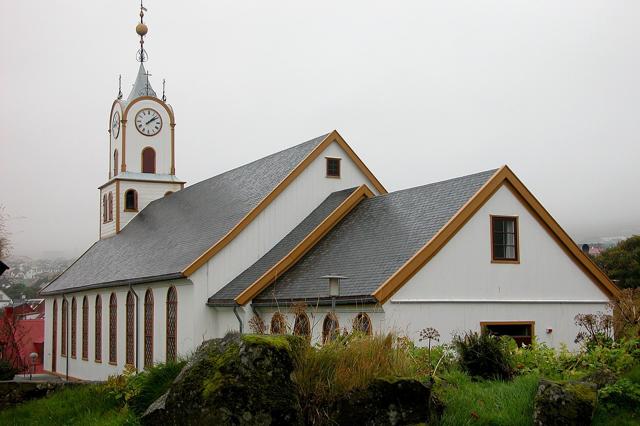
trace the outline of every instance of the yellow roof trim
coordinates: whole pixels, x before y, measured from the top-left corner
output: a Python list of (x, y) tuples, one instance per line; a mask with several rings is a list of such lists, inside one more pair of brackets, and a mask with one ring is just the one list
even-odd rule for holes
[(190, 276), (227, 245), (259, 215), (279, 194), (283, 192), (294, 179), (302, 173), (311, 162), (333, 142), (338, 143), (348, 156), (371, 182), (378, 192), (382, 194), (387, 194), (386, 190), (339, 134), (335, 129), (311, 152), (262, 200), (248, 213), (226, 234), (182, 271), (183, 276)]
[(277, 277), (285, 272), (291, 267), (303, 256), (338, 223), (350, 212), (365, 198), (370, 198), (374, 196), (373, 192), (365, 185), (362, 185), (348, 197), (295, 247), (283, 258), (234, 299), (238, 304), (243, 305), (250, 301), (274, 281)]
[(478, 191), (431, 239), (428, 243), (413, 256), (389, 278), (375, 290), (372, 294), (380, 303), (384, 303), (432, 258), (436, 255), (439, 251), (489, 199), (501, 186), (505, 185), (516, 195), (570, 257), (599, 287), (611, 296), (616, 297), (620, 294), (620, 290), (577, 245), (510, 169), (505, 165), (496, 172)]

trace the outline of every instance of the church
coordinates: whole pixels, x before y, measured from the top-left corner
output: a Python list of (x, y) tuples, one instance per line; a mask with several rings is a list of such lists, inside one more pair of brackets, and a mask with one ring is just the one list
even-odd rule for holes
[(192, 353), (205, 340), (224, 336), (228, 331), (298, 334), (319, 345), (343, 332), (398, 333), (418, 342), (420, 330), (431, 326), (439, 331), (442, 343), (467, 330), (513, 336), (518, 343), (530, 344), (534, 339), (556, 347), (563, 343), (575, 348), (575, 314), (605, 311), (619, 290), (572, 240), (509, 167), (505, 166), (390, 193), (336, 130), (189, 186), (175, 175), (176, 114), (170, 104), (153, 90), (146, 69), (144, 8), (136, 31), (140, 37), (139, 68), (132, 90), (125, 99), (121, 91), (109, 110), (108, 175), (99, 189), (99, 239), (65, 271), (40, 291), (46, 302), (44, 370), (84, 380), (101, 380), (131, 365), (139, 370)]

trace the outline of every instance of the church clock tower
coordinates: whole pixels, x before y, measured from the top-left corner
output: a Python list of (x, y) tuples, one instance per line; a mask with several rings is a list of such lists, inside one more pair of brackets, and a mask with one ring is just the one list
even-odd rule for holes
[(135, 82), (129, 95), (125, 100), (120, 89), (117, 99), (113, 102), (109, 117), (109, 162), (108, 181), (100, 187), (100, 238), (104, 239), (119, 233), (133, 217), (151, 202), (157, 199), (171, 194), (183, 188), (185, 183), (175, 176), (175, 117), (172, 107), (167, 103), (164, 93), (164, 80), (162, 97), (158, 98), (150, 83), (150, 74), (145, 70), (144, 63), (147, 59), (147, 54), (144, 48), (144, 38), (148, 30), (144, 20), (145, 9), (141, 3), (140, 22), (135, 29), (140, 38), (140, 49), (136, 57), (140, 64)]

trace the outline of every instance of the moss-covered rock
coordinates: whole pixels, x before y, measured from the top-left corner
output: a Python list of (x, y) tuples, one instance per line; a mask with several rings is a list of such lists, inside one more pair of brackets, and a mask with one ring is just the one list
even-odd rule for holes
[(168, 392), (152, 404), (142, 418), (143, 424), (179, 424), (183, 425), (208, 424), (259, 425), (272, 424), (302, 424), (302, 418), (299, 401), (295, 386), (291, 379), (298, 350), (302, 345), (302, 339), (292, 336), (261, 336), (230, 334), (221, 339), (215, 339), (203, 343), (175, 380)]
[(595, 411), (597, 399), (597, 388), (595, 384), (584, 382), (556, 382), (541, 378), (534, 403), (534, 425), (557, 426), (590, 425)]
[(429, 418), (429, 401), (431, 389), (431, 384), (411, 379), (377, 379), (364, 389), (353, 391), (335, 404), (332, 411), (332, 420), (341, 425), (403, 425), (425, 423)]

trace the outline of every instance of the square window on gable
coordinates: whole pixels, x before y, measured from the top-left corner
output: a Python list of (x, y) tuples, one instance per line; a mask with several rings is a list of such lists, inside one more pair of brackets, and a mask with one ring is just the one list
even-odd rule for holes
[(326, 160), (326, 176), (329, 177), (339, 178), (340, 176), (340, 165), (341, 159), (339, 158), (331, 158), (327, 157)]
[(517, 263), (519, 260), (519, 246), (518, 223), (517, 217), (497, 216), (491, 216), (492, 259), (493, 262), (499, 263), (503, 262), (510, 263)]

